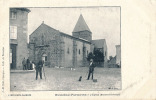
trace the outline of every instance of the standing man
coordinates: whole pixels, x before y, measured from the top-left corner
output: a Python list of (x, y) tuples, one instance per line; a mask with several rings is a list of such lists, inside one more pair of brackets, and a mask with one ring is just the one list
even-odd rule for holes
[(23, 70), (26, 70), (26, 62), (25, 57), (22, 62), (23, 68)]
[(93, 76), (95, 65), (93, 62), (93, 59), (91, 59), (90, 62), (89, 71), (87, 80), (89, 80), (90, 76), (91, 73), (92, 75), (92, 79), (93, 81)]
[(38, 72), (40, 75), (40, 79), (42, 79), (42, 74), (43, 62), (44, 61), (40, 60), (39, 61), (36, 66), (36, 81), (38, 78)]
[(27, 70), (31, 69), (30, 68), (30, 61), (28, 57), (27, 62)]

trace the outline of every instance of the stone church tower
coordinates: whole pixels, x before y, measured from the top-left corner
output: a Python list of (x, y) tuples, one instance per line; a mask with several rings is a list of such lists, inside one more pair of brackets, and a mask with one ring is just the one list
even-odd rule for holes
[(74, 37), (84, 39), (90, 42), (91, 42), (92, 38), (92, 33), (86, 23), (82, 15), (83, 14), (81, 14), (78, 20), (72, 33), (72, 34)]

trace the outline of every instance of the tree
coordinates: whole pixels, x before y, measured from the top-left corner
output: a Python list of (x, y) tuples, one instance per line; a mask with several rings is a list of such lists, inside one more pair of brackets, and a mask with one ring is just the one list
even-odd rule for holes
[(94, 59), (94, 56), (92, 52), (90, 52), (87, 57), (87, 61), (90, 61), (90, 59)]
[(94, 56), (95, 54), (94, 58), (94, 62), (101, 63), (99, 62), (104, 62), (104, 54), (99, 50), (94, 50)]

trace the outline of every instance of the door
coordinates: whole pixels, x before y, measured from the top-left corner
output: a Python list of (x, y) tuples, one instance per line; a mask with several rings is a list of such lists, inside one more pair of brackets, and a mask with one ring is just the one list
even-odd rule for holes
[(10, 49), (10, 58), (11, 62), (10, 60), (11, 69), (16, 69), (16, 49), (17, 45), (15, 44), (11, 44)]
[(47, 61), (47, 55), (45, 54), (42, 55), (42, 60), (44, 61), (44, 65), (46, 65)]

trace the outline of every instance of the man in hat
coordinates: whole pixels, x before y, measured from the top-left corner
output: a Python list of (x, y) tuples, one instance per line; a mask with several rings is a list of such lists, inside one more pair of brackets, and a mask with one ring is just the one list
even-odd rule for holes
[(42, 74), (43, 62), (44, 61), (40, 60), (39, 61), (36, 65), (36, 81), (38, 78), (38, 72), (40, 75), (40, 79), (42, 79)]
[(93, 76), (95, 65), (93, 62), (93, 59), (91, 59), (90, 62), (89, 71), (87, 80), (89, 80), (90, 76), (91, 73), (92, 75), (92, 79), (93, 81)]

